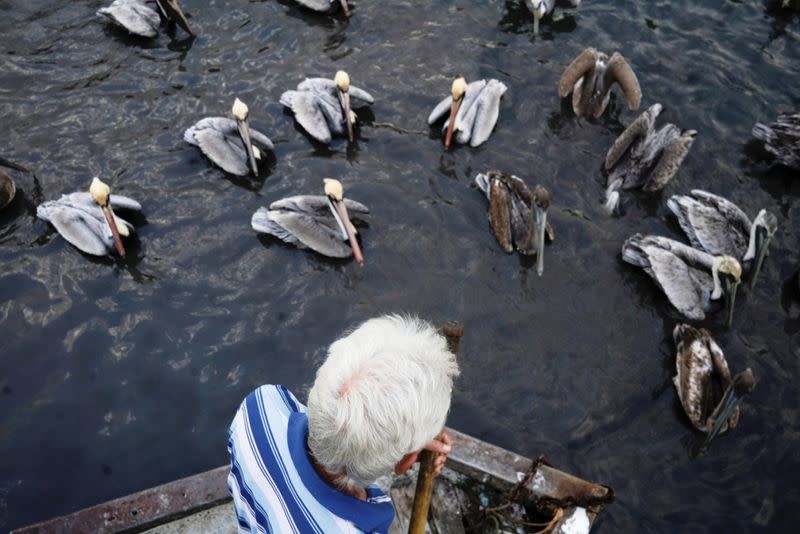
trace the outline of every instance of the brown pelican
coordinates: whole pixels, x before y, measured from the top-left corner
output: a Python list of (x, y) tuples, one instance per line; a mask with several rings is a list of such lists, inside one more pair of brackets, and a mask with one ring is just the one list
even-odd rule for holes
[(741, 279), (741, 266), (735, 258), (728, 256), (715, 256), (673, 240), (658, 236), (635, 234), (626, 241), (622, 248), (622, 257), (625, 262), (643, 268), (663, 291), (673, 306), (689, 320), (703, 320), (712, 300), (724, 297), (725, 321), (727, 326), (731, 325), (736, 292)]
[(590, 47), (577, 56), (564, 72), (560, 80), (558, 91), (560, 98), (564, 98), (573, 93), (572, 103), (575, 116), (591, 116), (595, 118), (600, 117), (606, 108), (610, 98), (610, 89), (615, 82), (619, 84), (629, 105), (629, 109), (633, 111), (638, 109), (641, 101), (641, 90), (637, 77), (623, 56), (616, 51), (609, 60), (607, 55)]
[(349, 8), (347, 0), (295, 0), (301, 5), (312, 10), (320, 12), (328, 12), (338, 3), (341, 7), (346, 17), (349, 16)]
[(751, 132), (754, 137), (764, 142), (765, 149), (781, 164), (800, 171), (800, 113), (781, 113), (775, 122), (768, 126), (758, 122)]
[(660, 191), (674, 176), (691, 148), (697, 133), (694, 129), (682, 131), (674, 124), (666, 124), (656, 131), (655, 122), (663, 107), (656, 102), (627, 127), (608, 151), (604, 166), (608, 175), (606, 195), (606, 210), (610, 213), (618, 211), (620, 199), (619, 189), (627, 189), (640, 188), (648, 192)]
[[(194, 35), (177, 0), (115, 0), (109, 7), (98, 9), (97, 14), (105, 17), (115, 24), (125, 29), (131, 34), (144, 37), (151, 38), (156, 36), (161, 23), (161, 15), (168, 22), (174, 21), (190, 35)], [(152, 2), (156, 4), (158, 11), (149, 6)]]
[(343, 71), (338, 71), (333, 80), (322, 78), (308, 78), (299, 84), (297, 89), (284, 92), (280, 98), (281, 104), (292, 109), (298, 122), (311, 136), (323, 143), (330, 143), (333, 134), (344, 135), (346, 129), (349, 141), (354, 142), (353, 126), (357, 118), (351, 107), (359, 107), (374, 104), (374, 99), (369, 93), (350, 84), (349, 75)]
[[(533, 32), (538, 34), (539, 30), (539, 23), (541, 19), (551, 15), (555, 8), (556, 0), (524, 0), (524, 2), (533, 15), (534, 21)], [(582, 0), (566, 0), (569, 5), (573, 7), (578, 7)]]
[(252, 172), (254, 176), (258, 174), (257, 160), (261, 158), (259, 146), (264, 149), (272, 150), (273, 145), (269, 138), (263, 134), (249, 127), (248, 118), (249, 112), (248, 108), (243, 102), (236, 98), (232, 108), (233, 119), (222, 117), (213, 117), (202, 119), (185, 131), (184, 136), (185, 141), (200, 148), (203, 153), (214, 163), (228, 173), (240, 176), (244, 176)]
[(491, 171), (484, 174), (478, 174), (475, 178), (476, 185), (486, 196), (490, 203), (488, 218), (495, 237), (503, 250), (508, 253), (513, 252), (515, 245), (519, 252), (525, 255), (537, 255), (537, 273), (541, 276), (544, 266), (543, 261), (545, 237), (546, 231), (551, 241), (553, 237), (552, 229), (547, 221), (547, 215), (550, 203), (550, 194), (543, 186), (537, 185), (532, 194), (523, 180), (515, 176), (502, 173), (498, 171)]
[(343, 188), (341, 182), (327, 177), (324, 181), (324, 196), (304, 195), (285, 198), (272, 203), (268, 208), (259, 208), (252, 217), (251, 226), (255, 231), (272, 235), (286, 242), (295, 244), (299, 247), (307, 247), (325, 256), (339, 258), (354, 256), (359, 265), (363, 265), (363, 256), (356, 237), (357, 231), (351, 222), (348, 213), (365, 214), (369, 213), (368, 208), (362, 204), (348, 199), (343, 199)]
[(691, 196), (675, 195), (668, 199), (667, 206), (677, 218), (680, 225), (694, 247), (705, 251), (713, 255), (726, 255), (734, 257), (749, 267), (750, 273), (749, 285), (752, 288), (759, 273), (768, 250), (769, 242), (777, 230), (777, 217), (763, 208), (752, 222), (740, 208), (729, 200), (702, 190), (691, 190)]
[[(6, 207), (14, 199), (16, 192), (15, 184), (12, 178), (1, 170), (0, 172), (0, 210)], [(9, 161), (4, 158), (0, 157), (0, 166), (3, 166), (24, 172), (29, 172), (29, 169), (21, 165)]]
[(91, 255), (101, 256), (111, 253), (115, 248), (120, 256), (125, 256), (125, 250), (120, 236), (128, 237), (134, 228), (130, 223), (115, 215), (112, 208), (137, 211), (141, 211), (141, 205), (133, 199), (117, 195), (111, 196), (109, 186), (94, 177), (88, 193), (80, 192), (64, 195), (58, 200), (45, 202), (37, 207), (37, 217), (51, 223), (65, 239), (80, 250)]
[(709, 444), (718, 434), (736, 426), (739, 418), (738, 404), (744, 396), (752, 391), (755, 383), (752, 371), (748, 368), (732, 378), (728, 365), (722, 351), (707, 330), (694, 328), (686, 324), (677, 324), (673, 331), (673, 337), (677, 348), (676, 361), (676, 375), (673, 379), (681, 403), (692, 424), (698, 429), (708, 434), (704, 445)]
[(469, 142), (470, 146), (477, 147), (486, 141), (492, 133), (498, 118), (500, 100), (507, 89), (506, 85), (495, 79), (475, 81), (468, 85), (462, 76), (453, 81), (451, 89), (451, 95), (440, 102), (433, 110), (428, 118), (428, 124), (432, 125), (450, 112), (443, 128), (446, 132), (444, 144), (449, 149), (454, 132), (457, 142), (464, 144)]

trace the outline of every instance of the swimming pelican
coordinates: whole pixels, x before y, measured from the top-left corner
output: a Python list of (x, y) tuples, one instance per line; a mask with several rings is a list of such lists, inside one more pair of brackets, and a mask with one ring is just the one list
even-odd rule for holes
[(715, 256), (673, 240), (658, 236), (636, 234), (625, 241), (622, 250), (622, 257), (625, 262), (643, 268), (663, 291), (673, 306), (689, 320), (703, 320), (712, 300), (724, 297), (725, 322), (727, 327), (731, 324), (736, 293), (741, 277), (741, 266), (735, 258), (728, 256)]
[(736, 426), (740, 415), (738, 405), (742, 398), (752, 390), (755, 383), (752, 371), (749, 367), (732, 379), (728, 365), (722, 351), (707, 330), (694, 328), (686, 324), (677, 324), (673, 331), (673, 337), (677, 348), (676, 361), (676, 375), (673, 379), (681, 404), (693, 425), (699, 430), (708, 434), (705, 443), (706, 447), (720, 433)]
[[(0, 171), (0, 210), (1, 210), (11, 203), (16, 193), (16, 189), (14, 181), (11, 177), (2, 171)], [(0, 157), (0, 166), (3, 166), (24, 172), (29, 172), (29, 169), (21, 165), (9, 161), (4, 158)]]
[[(534, 16), (534, 21), (533, 32), (538, 35), (539, 29), (539, 23), (541, 19), (551, 15), (554, 9), (557, 0), (524, 0), (525, 4)], [(567, 0), (567, 3), (572, 7), (578, 7), (582, 0)]]
[(341, 7), (346, 17), (349, 16), (349, 8), (347, 0), (295, 0), (301, 5), (312, 10), (320, 12), (327, 12), (333, 9), (334, 5), (338, 3)]
[(90, 255), (101, 256), (111, 253), (115, 248), (121, 257), (125, 257), (125, 249), (120, 236), (128, 237), (134, 229), (132, 224), (115, 215), (112, 208), (136, 211), (141, 211), (141, 205), (133, 199), (118, 195), (111, 196), (109, 186), (98, 179), (94, 177), (88, 193), (80, 192), (64, 195), (58, 200), (45, 202), (37, 207), (37, 217), (51, 223), (65, 239), (80, 250)]
[(655, 122), (663, 107), (656, 102), (627, 127), (614, 143), (607, 153), (604, 165), (608, 175), (605, 207), (609, 214), (618, 210), (620, 201), (619, 189), (627, 189), (640, 188), (648, 192), (660, 191), (674, 176), (691, 148), (697, 133), (694, 129), (682, 131), (674, 124), (666, 124), (656, 131)]
[(705, 251), (713, 255), (726, 255), (734, 257), (749, 268), (750, 274), (749, 287), (753, 287), (767, 253), (770, 241), (777, 230), (777, 217), (763, 208), (752, 222), (742, 210), (732, 202), (720, 196), (698, 189), (691, 191), (691, 196), (675, 195), (668, 200), (667, 206), (677, 218), (680, 225), (694, 247)]
[(488, 218), (495, 237), (503, 250), (508, 253), (513, 252), (515, 245), (519, 252), (525, 255), (537, 255), (537, 274), (542, 275), (544, 266), (543, 261), (545, 236), (546, 232), (552, 242), (553, 232), (547, 220), (547, 215), (550, 203), (550, 191), (538, 184), (532, 194), (523, 180), (515, 176), (502, 173), (498, 171), (478, 174), (475, 178), (476, 185), (486, 196), (490, 203)]
[(449, 149), (454, 132), (457, 142), (464, 144), (469, 142), (470, 146), (476, 147), (488, 140), (498, 119), (500, 99), (507, 90), (507, 86), (501, 82), (495, 79), (475, 81), (468, 84), (462, 76), (453, 81), (451, 89), (451, 95), (440, 102), (433, 110), (428, 118), (428, 124), (432, 125), (450, 112), (449, 117), (445, 122), (443, 128), (446, 132), (444, 144)]
[(370, 93), (351, 85), (349, 75), (343, 71), (338, 71), (333, 80), (322, 78), (308, 78), (299, 84), (297, 89), (284, 92), (280, 98), (281, 104), (292, 109), (298, 122), (311, 136), (323, 143), (330, 143), (333, 134), (343, 135), (346, 129), (349, 141), (354, 142), (353, 126), (357, 118), (351, 107), (360, 107), (373, 104), (374, 100)]
[(214, 163), (228, 173), (240, 176), (245, 176), (251, 172), (254, 176), (258, 175), (257, 161), (262, 157), (259, 148), (272, 150), (273, 145), (269, 138), (263, 134), (250, 128), (248, 121), (249, 109), (243, 102), (236, 98), (232, 108), (232, 114), (235, 120), (223, 117), (211, 117), (202, 119), (185, 131), (184, 136), (185, 141), (200, 148), (203, 153)]
[(356, 237), (357, 231), (351, 222), (348, 213), (369, 214), (369, 209), (361, 203), (343, 198), (343, 188), (341, 182), (327, 177), (324, 181), (324, 196), (304, 195), (285, 198), (272, 203), (268, 208), (259, 208), (252, 217), (251, 226), (255, 231), (272, 235), (286, 242), (296, 244), (299, 248), (307, 247), (325, 256), (339, 258), (354, 256), (359, 265), (363, 265), (363, 256)]
[[(125, 29), (130, 33), (139, 36), (150, 38), (157, 36), (161, 22), (161, 15), (168, 22), (174, 21), (190, 35), (195, 35), (191, 29), (185, 16), (177, 0), (115, 0), (109, 7), (98, 9), (97, 14), (105, 17), (115, 24)], [(155, 2), (158, 12), (149, 6)]]
[(560, 98), (564, 98), (573, 93), (572, 103), (575, 116), (591, 116), (597, 119), (604, 112), (610, 99), (610, 89), (615, 82), (619, 84), (628, 103), (629, 109), (633, 111), (638, 109), (641, 101), (641, 90), (637, 77), (623, 56), (616, 51), (609, 60), (607, 55), (590, 47), (577, 56), (564, 72), (559, 83), (558, 93)]
[(775, 122), (768, 126), (758, 122), (752, 130), (752, 135), (763, 142), (766, 150), (777, 159), (780, 164), (800, 171), (800, 113), (781, 113)]

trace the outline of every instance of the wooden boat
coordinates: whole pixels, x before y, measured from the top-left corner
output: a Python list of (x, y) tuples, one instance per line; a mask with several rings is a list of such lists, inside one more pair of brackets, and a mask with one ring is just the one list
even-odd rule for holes
[[(538, 521), (539, 527), (528, 526), (526, 532), (557, 533), (582, 506), (591, 525), (602, 508), (614, 499), (610, 488), (583, 480), (543, 464), (530, 471), (531, 460), (452, 429), (446, 429), (454, 442), (444, 471), (435, 481), (427, 530), (433, 534), (476, 532), (492, 532), (500, 516), (514, 510), (519, 514), (527, 512), (527, 522)], [(213, 532), (219, 534), (235, 533), (237, 524), (226, 485), (229, 466), (223, 466), (216, 469), (94, 506), (77, 512), (13, 531), (12, 534), (69, 533), (88, 532), (101, 534), (151, 532), (166, 533)], [(380, 481), (393, 500), (397, 514), (390, 533), (399, 534), (407, 531), (416, 474), (412, 471), (405, 475)], [(509, 505), (508, 498), (516, 488), (517, 504)], [(524, 516), (513, 521), (526, 521)]]

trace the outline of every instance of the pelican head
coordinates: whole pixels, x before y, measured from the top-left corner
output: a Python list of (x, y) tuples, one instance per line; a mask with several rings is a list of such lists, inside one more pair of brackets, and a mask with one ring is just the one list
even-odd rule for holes
[(111, 233), (117, 251), (121, 257), (125, 257), (125, 250), (121, 240), (118, 225), (112, 209), (110, 205), (110, 187), (95, 176), (90, 185), (89, 191), (94, 200), (100, 207), (105, 217)]
[(730, 326), (732, 322), (732, 317), (737, 288), (740, 284), (742, 271), (740, 263), (734, 258), (730, 256), (720, 256), (715, 259), (712, 268), (712, 274), (714, 281), (714, 286), (711, 297), (713, 299), (719, 299), (724, 293), (725, 322), (726, 326)]
[(348, 132), (348, 138), (351, 143), (354, 141), (353, 126), (355, 122), (355, 114), (351, 111), (349, 91), (350, 85), (350, 79), (348, 74), (344, 71), (340, 70), (335, 74), (334, 81), (337, 88), (339, 97), (343, 110)]
[(451, 91), (452, 101), (448, 127), (445, 139), (445, 147), (449, 149), (451, 142), (453, 133), (455, 129), (456, 116), (461, 105), (465, 94), (467, 90), (467, 81), (462, 77), (458, 77), (452, 82)]
[(538, 34), (539, 30), (539, 24), (541, 19), (546, 13), (547, 6), (545, 5), (543, 0), (526, 0), (527, 6), (533, 15), (534, 19), (534, 24), (533, 28), (534, 34)]
[(745, 370), (734, 377), (732, 382), (728, 387), (719, 403), (710, 417), (714, 419), (713, 425), (702, 447), (707, 448), (715, 437), (725, 428), (730, 427), (729, 420), (738, 406), (744, 396), (748, 394), (753, 390), (755, 383), (754, 377), (751, 368)]
[(363, 265), (363, 256), (358, 242), (356, 238), (357, 231), (351, 222), (344, 202), (343, 191), (343, 187), (340, 181), (330, 178), (323, 179), (324, 187), (324, 192), (328, 200), (329, 206), (342, 234), (342, 239), (348, 239), (355, 258), (359, 265)]
[(193, 36), (195, 35), (191, 29), (185, 16), (177, 0), (155, 0), (162, 13), (167, 20), (174, 21), (189, 34)]
[(750, 277), (748, 285), (752, 289), (760, 272), (764, 259), (768, 252), (769, 243), (771, 239), (777, 231), (777, 218), (772, 213), (762, 209), (756, 218), (751, 228), (751, 232), (748, 250), (743, 259), (745, 261), (753, 260)]
[(258, 176), (257, 158), (259, 160), (260, 155), (252, 143), (248, 121), (249, 109), (247, 105), (237, 98), (232, 107), (232, 114), (236, 121), (238, 130), (244, 146), (246, 150), (253, 175)]
[(550, 203), (550, 194), (548, 190), (541, 185), (537, 185), (533, 192), (534, 202), (532, 215), (536, 223), (536, 231), (538, 232), (537, 249), (537, 261), (536, 265), (537, 273), (540, 277), (543, 273), (544, 265), (543, 260), (544, 252), (545, 236), (547, 221), (547, 216)]

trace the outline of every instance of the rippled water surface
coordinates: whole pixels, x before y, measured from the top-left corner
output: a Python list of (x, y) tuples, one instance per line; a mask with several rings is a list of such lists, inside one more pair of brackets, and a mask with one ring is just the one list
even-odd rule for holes
[[(149, 40), (132, 39), (93, 15), (104, 1), (0, 0), (0, 154), (33, 167), (36, 175), (15, 173), (19, 196), (0, 216), (0, 529), (6, 530), (224, 464), (227, 425), (243, 395), (262, 382), (283, 383), (304, 398), (325, 348), (344, 329), (385, 311), (413, 311), (438, 323), (455, 317), (466, 324), (459, 380), (450, 425), (526, 455), (545, 453), (553, 465), (614, 487), (618, 500), (601, 516), (597, 532), (775, 532), (795, 529), (800, 515), (800, 391), (797, 385), (800, 344), (800, 305), (797, 284), (800, 181), (790, 171), (770, 167), (748, 143), (753, 123), (800, 107), (800, 24), (797, 16), (767, 13), (761, 0), (590, 1), (532, 37), (528, 15), (517, 1), (354, 1), (351, 20), (306, 12), (288, 1), (182, 0), (198, 38), (188, 41), (180, 30)], [(668, 195), (699, 187), (726, 195), (754, 216), (761, 207), (776, 213), (780, 226), (756, 289), (739, 293), (733, 327), (726, 332), (718, 315), (706, 321), (736, 371), (751, 366), (759, 383), (744, 405), (739, 428), (719, 439), (709, 453), (695, 456), (698, 439), (683, 414), (669, 380), (675, 369), (671, 330), (679, 318), (647, 276), (620, 261), (620, 246), (635, 231), (681, 237), (663, 204)], [(625, 195), (625, 216), (611, 219), (601, 212), (603, 158), (612, 140), (634, 117), (618, 95), (600, 121), (577, 119), (555, 93), (563, 67), (586, 46), (624, 53), (639, 76), (646, 105), (664, 103), (663, 119), (700, 133), (679, 174), (660, 196)], [(366, 265), (330, 260), (254, 234), (248, 223), (254, 210), (288, 194), (319, 193), (325, 175), (342, 179), (348, 195), (373, 209), (362, 235)], [(145, 206), (128, 260), (93, 259), (77, 251), (34, 215), (37, 203), (86, 187), (95, 174)], [(546, 251), (544, 276), (537, 278), (533, 262), (502, 252), (488, 229), (485, 200), (471, 183), (476, 172), (499, 168), (550, 188), (556, 240)], [(309, 141), (277, 100), (306, 76), (332, 76), (337, 68), (349, 71), (352, 82), (376, 95), (375, 106), (362, 112), (359, 141), (351, 147), (337, 139), (328, 148)], [(250, 104), (252, 125), (272, 137), (276, 147), (258, 179), (227, 177), (181, 139), (184, 128), (205, 115), (226, 115), (236, 95)], [(508, 86), (495, 133), (484, 146), (443, 152), (439, 132), (428, 128), (424, 118), (457, 76), (498, 78)]]

